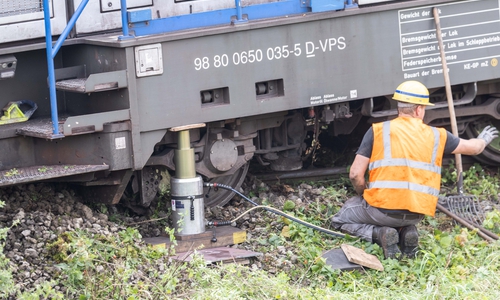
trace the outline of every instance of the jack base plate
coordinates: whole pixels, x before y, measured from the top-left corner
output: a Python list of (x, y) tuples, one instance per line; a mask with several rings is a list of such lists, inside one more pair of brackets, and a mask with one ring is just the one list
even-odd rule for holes
[[(242, 243), (246, 241), (246, 231), (233, 227), (219, 227), (208, 230), (204, 233), (186, 236), (180, 236), (180, 239), (177, 239), (177, 244), (175, 248), (176, 253), (185, 252), (194, 250), (220, 247)], [(160, 247), (170, 247), (172, 243), (167, 236), (159, 237), (145, 238), (144, 241), (149, 244)]]

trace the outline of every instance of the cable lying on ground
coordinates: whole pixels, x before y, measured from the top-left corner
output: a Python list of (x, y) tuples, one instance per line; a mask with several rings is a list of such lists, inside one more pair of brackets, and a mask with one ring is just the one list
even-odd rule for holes
[[(247, 201), (256, 206), (248, 210), (235, 219), (230, 221), (230, 223), (230, 224), (234, 223), (246, 214), (256, 209), (263, 209), (270, 212), (281, 216), (303, 225), (318, 231), (331, 235), (344, 238), (345, 236), (344, 234), (327, 229), (320, 227), (297, 218), (293, 216), (287, 214), (277, 209), (272, 207), (259, 205), (238, 191), (234, 189), (230, 186), (218, 183), (204, 183), (205, 188), (206, 187), (221, 188), (232, 191), (240, 196)], [(216, 223), (220, 225), (230, 225), (228, 224), (229, 221), (209, 222), (208, 225), (217, 226)]]

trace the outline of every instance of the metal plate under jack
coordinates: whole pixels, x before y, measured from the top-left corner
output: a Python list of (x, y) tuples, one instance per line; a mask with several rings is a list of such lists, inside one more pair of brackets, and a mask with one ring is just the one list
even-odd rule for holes
[[(180, 236), (176, 241), (175, 250), (177, 253), (186, 252), (196, 249), (204, 249), (222, 247), (242, 243), (246, 241), (246, 231), (238, 228), (227, 226), (215, 228), (215, 235), (216, 241), (213, 240), (214, 236), (214, 229), (208, 230), (200, 234), (196, 234)], [(159, 237), (152, 237), (143, 239), (145, 242), (155, 247), (169, 247), (174, 244), (165, 236), (161, 236)]]
[[(200, 255), (204, 258), (206, 265), (211, 264), (219, 262), (224, 263), (236, 263), (245, 265), (250, 263), (249, 258), (260, 256), (262, 256), (262, 253), (239, 249), (227, 247), (219, 247), (217, 248), (213, 248), (198, 250), (197, 249), (196, 254)], [(191, 261), (196, 251), (187, 251), (189, 252), (179, 253), (175, 256), (173, 256), (173, 259), (181, 261)]]

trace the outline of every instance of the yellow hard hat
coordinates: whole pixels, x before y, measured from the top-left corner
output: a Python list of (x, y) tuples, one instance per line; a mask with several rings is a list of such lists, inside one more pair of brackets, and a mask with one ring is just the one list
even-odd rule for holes
[(429, 93), (426, 87), (421, 83), (417, 81), (406, 81), (398, 86), (393, 96), (394, 100), (413, 104), (429, 106), (435, 105), (429, 102)]

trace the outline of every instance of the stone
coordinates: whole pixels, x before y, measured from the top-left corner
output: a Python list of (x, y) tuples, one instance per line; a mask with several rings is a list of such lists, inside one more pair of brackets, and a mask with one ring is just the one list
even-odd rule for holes
[(93, 217), (93, 213), (91, 209), (88, 206), (84, 205), (83, 205), (81, 210), (83, 213), (85, 217), (85, 218), (90, 219)]
[(18, 213), (14, 216), (13, 220), (23, 220), (25, 218), (25, 214), (24, 209), (20, 208)]
[(36, 249), (29, 248), (24, 251), (24, 254), (29, 257), (37, 257), (38, 255), (38, 251), (34, 250)]

